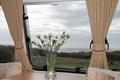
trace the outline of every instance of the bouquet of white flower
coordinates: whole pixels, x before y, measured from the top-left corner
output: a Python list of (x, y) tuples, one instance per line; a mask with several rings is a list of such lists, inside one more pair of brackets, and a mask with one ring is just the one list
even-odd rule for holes
[(40, 48), (41, 49), (50, 51), (54, 52), (58, 52), (58, 51), (63, 44), (67, 42), (65, 41), (71, 37), (69, 35), (65, 33), (65, 30), (62, 35), (60, 37), (56, 36), (55, 36), (51, 33), (47, 34), (49, 35), (44, 35), (42, 38), (41, 35), (37, 35), (36, 37), (41, 41), (37, 43), (38, 42), (32, 41), (32, 45), (33, 44)]
[(38, 42), (32, 41), (32, 43), (38, 47), (43, 50), (43, 51), (46, 55), (47, 63), (47, 70), (46, 77), (56, 77), (56, 74), (54, 68), (55, 70), (55, 65), (54, 67), (56, 60), (56, 56), (58, 51), (63, 44), (67, 42), (65, 41), (71, 37), (69, 35), (65, 33), (65, 30), (62, 35), (60, 37), (56, 36), (55, 36), (51, 33), (47, 35), (44, 35), (43, 37), (39, 35), (35, 36), (41, 41), (37, 43)]

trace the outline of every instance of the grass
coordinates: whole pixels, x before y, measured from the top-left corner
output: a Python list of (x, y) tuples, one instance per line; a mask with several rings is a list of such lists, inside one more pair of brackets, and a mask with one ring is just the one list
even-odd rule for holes
[[(56, 62), (57, 67), (58, 66), (62, 66), (60, 65), (65, 66), (75, 66), (88, 67), (89, 63), (90, 60), (88, 59), (72, 58), (66, 57), (57, 57)], [(44, 56), (33, 56), (32, 59), (33, 64), (38, 66), (42, 64), (45, 65), (46, 63), (46, 57)], [(120, 66), (116, 65), (109, 65), (109, 68), (112, 69), (120, 69)]]
[[(62, 57), (57, 57), (56, 61), (56, 65), (59, 66), (59, 65), (66, 66), (80, 66), (87, 67), (89, 63), (89, 60), (85, 59), (78, 59), (74, 58)], [(46, 57), (41, 56), (43, 57), (40, 56), (36, 56), (38, 57), (34, 56), (32, 59), (33, 64), (37, 65), (42, 64), (46, 64)]]

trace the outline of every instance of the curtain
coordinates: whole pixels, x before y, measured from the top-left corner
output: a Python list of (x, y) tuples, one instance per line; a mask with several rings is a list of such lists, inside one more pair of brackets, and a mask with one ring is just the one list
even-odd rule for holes
[[(106, 73), (106, 74), (102, 72), (97, 72), (96, 77), (95, 76), (96, 80), (115, 80), (115, 77), (110, 75)], [(117, 79), (116, 78), (116, 80), (117, 80)]]
[(115, 10), (119, 0), (86, 0), (86, 3), (88, 11), (90, 22), (91, 30), (93, 41), (93, 50), (90, 62), (89, 67), (95, 67), (104, 69), (108, 69), (107, 58), (106, 60), (105, 44), (105, 38), (107, 37), (107, 33), (111, 23)]
[(23, 24), (22, 19), (23, 21), (23, 17), (22, 14), (23, 16), (22, 0), (0, 0), (5, 16), (9, 27), (10, 32), (14, 42), (15, 46), (15, 61), (17, 62), (21, 62), (23, 65), (23, 71), (32, 71), (32, 67), (25, 52), (23, 44), (22, 28)]

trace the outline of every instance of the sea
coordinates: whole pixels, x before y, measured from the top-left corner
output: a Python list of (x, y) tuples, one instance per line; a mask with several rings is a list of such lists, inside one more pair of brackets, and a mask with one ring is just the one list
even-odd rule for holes
[[(93, 50), (89, 48), (78, 48), (70, 47), (66, 47), (62, 48), (62, 46), (59, 51), (60, 52), (91, 52)], [(120, 51), (120, 50), (116, 49), (110, 49), (108, 50), (106, 49), (107, 52), (118, 51)]]

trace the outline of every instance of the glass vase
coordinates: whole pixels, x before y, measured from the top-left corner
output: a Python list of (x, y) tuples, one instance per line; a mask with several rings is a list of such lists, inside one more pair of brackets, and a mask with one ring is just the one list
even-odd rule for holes
[(56, 77), (55, 66), (56, 59), (57, 53), (56, 52), (48, 51), (46, 52), (47, 66), (47, 71), (45, 75), (47, 77)]

